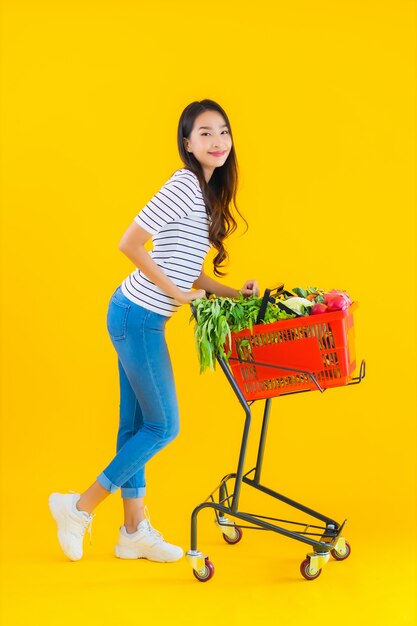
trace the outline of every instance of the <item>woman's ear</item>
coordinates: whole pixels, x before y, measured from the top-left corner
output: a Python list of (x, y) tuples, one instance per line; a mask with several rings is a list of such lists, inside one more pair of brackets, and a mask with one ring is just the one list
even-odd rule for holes
[(184, 144), (186, 151), (190, 152), (189, 147), (189, 142), (185, 137), (184, 140)]

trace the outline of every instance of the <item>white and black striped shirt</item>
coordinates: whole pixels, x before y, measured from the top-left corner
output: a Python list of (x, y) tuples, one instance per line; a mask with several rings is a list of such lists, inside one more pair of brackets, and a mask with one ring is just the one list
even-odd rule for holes
[[(168, 277), (182, 290), (189, 291), (200, 274), (203, 262), (211, 246), (208, 235), (209, 222), (199, 182), (197, 176), (185, 167), (174, 172), (172, 176), (150, 200), (133, 220), (152, 235), (153, 249), (149, 254)], [(145, 308), (165, 316), (169, 317), (179, 308), (180, 303), (163, 291), (144, 275), (137, 267), (121, 284), (122, 292), (127, 298)]]

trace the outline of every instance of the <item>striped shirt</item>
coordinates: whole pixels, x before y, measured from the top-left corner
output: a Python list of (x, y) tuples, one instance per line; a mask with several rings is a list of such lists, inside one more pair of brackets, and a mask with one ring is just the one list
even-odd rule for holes
[[(153, 250), (149, 254), (166, 275), (182, 290), (189, 291), (200, 274), (205, 257), (211, 246), (208, 235), (209, 221), (199, 182), (197, 176), (185, 167), (174, 172), (171, 177), (144, 207), (134, 219), (136, 223), (152, 235)], [(137, 267), (121, 284), (122, 293), (134, 303), (159, 314), (169, 317), (182, 305), (156, 285)]]

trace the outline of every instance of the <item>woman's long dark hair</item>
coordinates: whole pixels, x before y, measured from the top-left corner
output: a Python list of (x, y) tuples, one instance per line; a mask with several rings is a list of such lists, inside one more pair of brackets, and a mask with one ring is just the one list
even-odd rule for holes
[[(236, 211), (246, 224), (246, 230), (249, 225), (239, 211), (236, 204), (236, 197), (238, 182), (238, 168), (231, 127), (227, 115), (220, 105), (209, 99), (200, 100), (193, 102), (186, 107), (182, 113), (179, 122), (177, 139), (180, 156), (186, 168), (195, 173), (199, 180), (207, 212), (211, 219), (209, 230), (209, 240), (216, 250), (217, 254), (214, 259), (214, 275), (219, 276), (224, 276), (225, 272), (220, 271), (219, 266), (227, 261), (228, 255), (223, 243), (226, 237), (236, 230), (237, 224), (230, 209), (230, 205), (233, 199), (233, 205)], [(196, 119), (200, 114), (208, 110), (217, 111), (222, 115), (228, 128), (232, 141), (231, 150), (223, 166), (215, 168), (210, 180), (206, 183), (202, 167), (200, 163), (193, 154), (187, 151), (184, 144), (184, 139), (189, 138)]]

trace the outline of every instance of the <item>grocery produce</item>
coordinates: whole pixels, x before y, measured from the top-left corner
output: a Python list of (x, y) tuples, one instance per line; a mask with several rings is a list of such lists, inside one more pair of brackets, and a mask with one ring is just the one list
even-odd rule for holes
[(319, 302), (316, 303), (314, 303), (311, 309), (310, 314), (313, 315), (322, 314), (328, 311), (328, 307), (326, 304)]
[[(195, 330), (195, 340), (200, 363), (200, 373), (207, 368), (214, 370), (216, 366), (216, 358), (223, 358), (227, 361), (231, 353), (231, 333), (252, 328), (256, 323), (263, 298), (255, 296), (245, 298), (242, 294), (238, 298), (232, 299), (212, 295), (208, 298), (200, 298), (193, 301), (193, 305), (196, 317)], [(346, 292), (334, 289), (328, 292), (314, 287), (301, 288), (297, 287), (290, 292), (281, 290), (275, 297), (275, 301), (269, 300), (262, 320), (262, 324), (269, 324), (277, 321), (301, 316), (318, 315), (340, 310), (345, 310), (353, 303)], [(240, 346), (244, 348), (244, 342), (240, 342)], [(193, 314), (189, 321), (195, 319)]]
[(297, 287), (292, 290), (297, 296), (306, 298), (310, 300), (320, 297), (324, 295), (324, 290), (318, 289), (314, 287), (310, 287), (304, 288)]
[(301, 315), (309, 315), (309, 309), (313, 306), (313, 302), (307, 298), (301, 297), (288, 297), (284, 302), (286, 307), (297, 313)]
[[(303, 313), (303, 311), (296, 311), (302, 314), (311, 314), (313, 315), (340, 310), (346, 310), (353, 303), (348, 294), (344, 291), (334, 289), (328, 292), (313, 287), (301, 288), (297, 287), (292, 290), (300, 298), (305, 298), (312, 306)], [(291, 298), (284, 300), (285, 306), (292, 306), (288, 304), (292, 299)]]
[(346, 310), (352, 303), (348, 295), (343, 291), (332, 290), (331, 292), (325, 293), (324, 297), (324, 301), (327, 306), (329, 311), (342, 310)]
[[(195, 340), (200, 362), (200, 372), (203, 372), (206, 368), (215, 369), (217, 357), (228, 359), (231, 351), (231, 332), (237, 332), (247, 328), (251, 330), (257, 319), (262, 301), (261, 297), (253, 296), (246, 298), (242, 295), (236, 299), (220, 297), (213, 295), (208, 298), (200, 298), (193, 301), (197, 318), (195, 326)], [(262, 323), (270, 323), (283, 319), (288, 319), (296, 316), (280, 309), (278, 305), (272, 302), (268, 302)], [(194, 314), (189, 320), (194, 320)], [(225, 352), (226, 344), (229, 349)]]

